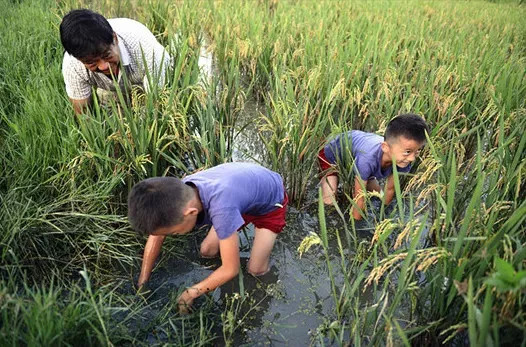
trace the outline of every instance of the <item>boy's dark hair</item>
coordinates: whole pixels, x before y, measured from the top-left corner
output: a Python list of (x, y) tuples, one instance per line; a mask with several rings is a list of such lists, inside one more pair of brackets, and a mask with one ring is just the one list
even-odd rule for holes
[(151, 234), (159, 228), (173, 226), (179, 224), (183, 219), (183, 209), (192, 197), (192, 188), (175, 177), (154, 177), (142, 181), (136, 184), (129, 193), (128, 200), (128, 219), (133, 229), (142, 234)]
[(419, 143), (423, 143), (426, 141), (426, 137), (425, 132), (429, 132), (429, 128), (427, 124), (421, 116), (414, 114), (402, 114), (392, 119), (388, 124), (385, 133), (385, 141), (387, 141), (398, 138), (400, 135), (408, 139), (413, 140)]
[(106, 52), (113, 42), (113, 30), (106, 18), (99, 14), (90, 10), (84, 9), (71, 10), (67, 15), (65, 15), (60, 25), (60, 36), (63, 47), (66, 51), (77, 59), (81, 59), (91, 57), (100, 57)]

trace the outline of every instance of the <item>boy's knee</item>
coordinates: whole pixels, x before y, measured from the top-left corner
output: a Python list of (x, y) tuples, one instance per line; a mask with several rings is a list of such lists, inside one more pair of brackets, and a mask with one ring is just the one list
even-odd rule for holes
[(334, 197), (332, 196), (324, 196), (323, 199), (324, 204), (327, 205), (332, 205), (333, 203), (333, 201)]
[(206, 258), (213, 258), (218, 256), (219, 251), (218, 247), (215, 247), (212, 245), (202, 243), (200, 249), (200, 253), (201, 257)]
[(249, 262), (248, 267), (248, 272), (253, 276), (258, 277), (256, 276), (261, 276), (265, 274), (269, 271), (270, 268), (267, 262), (258, 266), (254, 266), (251, 262)]

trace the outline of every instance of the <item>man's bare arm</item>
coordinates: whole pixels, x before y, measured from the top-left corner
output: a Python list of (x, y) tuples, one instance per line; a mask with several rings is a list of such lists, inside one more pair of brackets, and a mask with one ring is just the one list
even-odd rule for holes
[(142, 262), (141, 271), (138, 282), (139, 289), (143, 284), (147, 282), (151, 274), (152, 269), (159, 254), (164, 240), (166, 236), (156, 235), (150, 235), (145, 246), (143, 258)]
[(70, 98), (74, 111), (76, 115), (79, 115), (83, 113), (90, 107), (91, 107), (92, 102), (91, 101), (91, 97), (83, 99), (72, 99)]

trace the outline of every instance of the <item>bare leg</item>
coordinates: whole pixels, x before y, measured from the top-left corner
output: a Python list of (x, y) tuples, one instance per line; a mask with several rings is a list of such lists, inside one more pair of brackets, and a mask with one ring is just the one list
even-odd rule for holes
[(382, 189), (377, 180), (373, 178), (374, 179), (370, 179), (367, 181), (367, 185), (366, 187), (367, 191), (372, 191), (381, 192)]
[(277, 234), (268, 229), (262, 228), (255, 228), (255, 234), (250, 257), (248, 264), (248, 272), (255, 276), (259, 276), (265, 274), (269, 269), (269, 258), (275, 242)]
[(200, 248), (200, 253), (201, 257), (206, 258), (216, 258), (219, 254), (219, 239), (215, 230), (214, 227), (211, 227), (209, 232), (205, 238), (202, 242)]
[(329, 205), (333, 203), (333, 199), (335, 196), (337, 190), (338, 182), (338, 176), (330, 175), (332, 176), (325, 176), (321, 179), (321, 183), (322, 195), (324, 204)]

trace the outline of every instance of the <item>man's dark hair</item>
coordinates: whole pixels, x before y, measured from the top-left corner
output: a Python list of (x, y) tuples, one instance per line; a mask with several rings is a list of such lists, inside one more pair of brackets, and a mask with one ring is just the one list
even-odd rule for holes
[(106, 52), (113, 42), (113, 30), (106, 18), (99, 14), (90, 10), (84, 9), (71, 10), (67, 15), (65, 15), (60, 25), (60, 36), (63, 47), (71, 55), (78, 59), (101, 56)]
[(385, 141), (393, 140), (401, 136), (419, 143), (423, 143), (426, 141), (426, 137), (425, 132), (429, 132), (429, 128), (427, 124), (421, 116), (414, 114), (402, 114), (392, 119), (388, 124), (385, 134)]
[(136, 184), (129, 193), (128, 200), (128, 219), (133, 229), (142, 234), (151, 234), (160, 227), (169, 227), (179, 224), (183, 219), (183, 209), (192, 197), (192, 187), (187, 185), (177, 178), (173, 177), (154, 177), (142, 181)]

